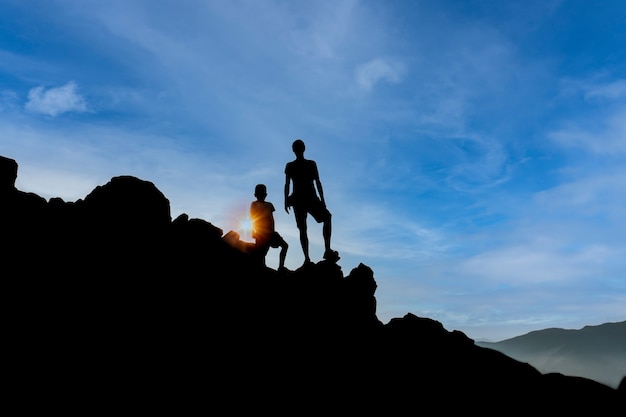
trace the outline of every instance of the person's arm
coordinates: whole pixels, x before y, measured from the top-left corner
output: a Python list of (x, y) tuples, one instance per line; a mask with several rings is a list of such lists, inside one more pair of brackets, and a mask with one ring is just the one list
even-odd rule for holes
[(271, 232), (275, 232), (275, 221), (273, 213), (275, 212), (275, 207), (272, 202), (268, 202), (270, 208), (269, 219), (270, 224)]
[(249, 215), (251, 226), (251, 230), (250, 230), (252, 238), (256, 239), (256, 222), (255, 222), (257, 215), (255, 208), (255, 204), (253, 201), (250, 205)]
[(319, 197), (321, 201), (324, 206), (326, 205), (325, 202), (323, 189), (322, 184), (320, 180), (318, 171), (317, 166), (318, 165), (314, 164), (315, 169), (314, 170), (314, 180), (318, 194)]
[(290, 186), (291, 179), (289, 175), (290, 174), (285, 173), (284, 197), (284, 207), (285, 211), (289, 214), (289, 205), (288, 201)]
[(326, 205), (324, 196), (323, 189), (321, 182), (318, 177), (318, 179), (315, 180), (318, 194), (322, 203), (324, 206)]

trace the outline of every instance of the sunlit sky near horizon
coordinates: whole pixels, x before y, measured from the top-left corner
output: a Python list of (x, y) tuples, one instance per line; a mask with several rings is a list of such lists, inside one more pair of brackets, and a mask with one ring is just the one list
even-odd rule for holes
[[(333, 222), (332, 246), (340, 252), (344, 276), (362, 262), (374, 270), (378, 316), (383, 322), (410, 313), (440, 321), (447, 330), (460, 330), (473, 339), (501, 340), (548, 327), (572, 328), (626, 320), (626, 4), (623, 0), (591, 1), (318, 0), (314, 1), (164, 0), (0, 0), (0, 154), (18, 161), (17, 189), (74, 202), (117, 175), (132, 175), (153, 182), (170, 201), (172, 219), (183, 213), (209, 221), (225, 231), (238, 230), (246, 215), (257, 183), (267, 184), (267, 200), (274, 203), (277, 229), (290, 245), (285, 265), (294, 270), (304, 262), (293, 215), (283, 211), (284, 166), (294, 158), (290, 143), (301, 137), (306, 145), (305, 158), (316, 160)], [(320, 261), (323, 251), (321, 225), (309, 220), (312, 260)], [(278, 267), (278, 249), (269, 251), (267, 265)]]

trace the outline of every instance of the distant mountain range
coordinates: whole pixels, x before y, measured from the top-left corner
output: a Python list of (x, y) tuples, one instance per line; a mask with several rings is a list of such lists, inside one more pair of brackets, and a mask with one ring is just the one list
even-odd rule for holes
[(578, 330), (551, 328), (532, 332), (498, 342), (474, 342), (479, 346), (489, 348), (505, 354), (515, 359), (529, 364), (544, 374), (554, 372), (566, 375), (583, 377), (595, 380), (611, 387), (617, 388), (622, 380), (626, 375), (626, 321), (614, 323), (606, 323), (594, 326), (586, 326)]

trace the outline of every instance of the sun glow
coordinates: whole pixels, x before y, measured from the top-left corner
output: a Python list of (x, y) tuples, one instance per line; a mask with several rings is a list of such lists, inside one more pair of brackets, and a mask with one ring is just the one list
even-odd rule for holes
[(250, 232), (252, 228), (252, 221), (248, 218), (244, 219), (243, 218), (240, 222), (240, 228), (244, 231)]
[(240, 220), (239, 225), (239, 229), (241, 237), (244, 240), (250, 240), (251, 238), (252, 224), (252, 220), (248, 217), (245, 218)]

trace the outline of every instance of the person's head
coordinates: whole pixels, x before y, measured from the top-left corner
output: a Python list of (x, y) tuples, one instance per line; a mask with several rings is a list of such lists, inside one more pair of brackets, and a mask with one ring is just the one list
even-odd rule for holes
[(292, 148), (293, 152), (297, 155), (303, 155), (305, 150), (305, 146), (304, 142), (300, 139), (296, 139), (292, 144)]
[(261, 200), (262, 200), (267, 196), (267, 192), (266, 185), (262, 184), (257, 184), (255, 188), (254, 196)]

